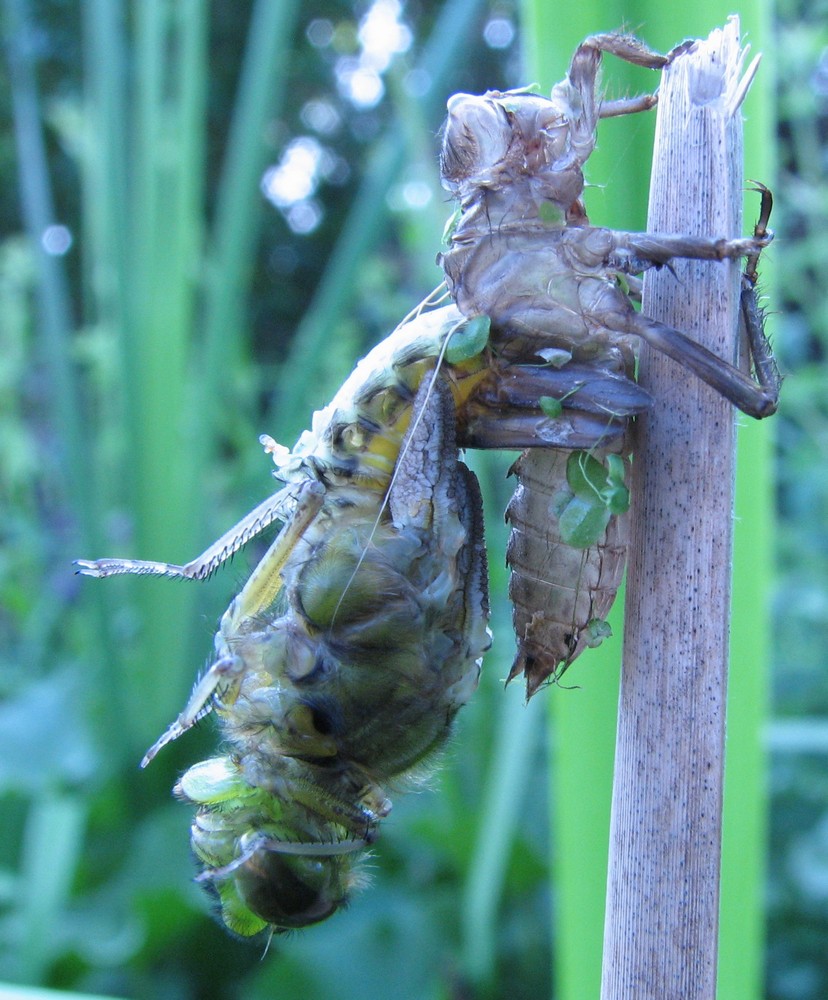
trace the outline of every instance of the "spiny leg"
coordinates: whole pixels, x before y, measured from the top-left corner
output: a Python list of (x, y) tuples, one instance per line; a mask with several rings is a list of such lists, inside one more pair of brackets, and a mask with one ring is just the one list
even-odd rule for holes
[(646, 95), (626, 101), (610, 102), (602, 106), (596, 93), (598, 72), (603, 53), (610, 53), (627, 62), (652, 69), (660, 69), (668, 64), (671, 57), (665, 56), (648, 49), (640, 40), (631, 35), (606, 33), (590, 36), (581, 43), (573, 55), (565, 80), (553, 89), (552, 97), (563, 98), (571, 88), (578, 94), (578, 100), (574, 101), (567, 95), (565, 99), (578, 113), (570, 122), (573, 147), (578, 153), (576, 158), (582, 164), (593, 148), (596, 125), (600, 117), (609, 117), (645, 110), (653, 105), (652, 95)]
[(147, 575), (200, 580), (209, 577), (212, 572), (276, 520), (283, 520), (296, 497), (296, 487), (287, 487), (270, 496), (197, 557), (186, 564), (180, 565), (154, 561), (108, 558), (93, 560), (75, 560), (76, 573), (97, 578), (103, 578), (115, 575)]
[[(765, 333), (763, 314), (758, 302), (756, 287), (758, 280), (757, 266), (760, 252), (748, 256), (742, 278), (742, 287), (740, 300), (742, 325), (746, 335), (749, 354), (758, 383), (768, 389), (775, 401), (778, 401), (782, 378), (772, 352), (770, 343)], [(754, 229), (754, 235), (758, 238), (766, 238), (769, 232), (768, 226), (773, 204), (772, 192), (760, 182), (752, 181), (753, 190), (761, 194), (760, 214)]]
[[(256, 615), (273, 601), (281, 586), (281, 572), (297, 543), (321, 509), (325, 493), (323, 485), (311, 481), (302, 486), (297, 497), (295, 509), (266, 553), (256, 567), (242, 590), (232, 602), (222, 619), (222, 634), (227, 630), (238, 630), (241, 623)], [(217, 697), (233, 689), (238, 677), (245, 669), (244, 662), (228, 652), (213, 663), (197, 683), (185, 708), (144, 756), (140, 766), (146, 767), (162, 748), (179, 737), (210, 711)]]
[(646, 44), (633, 35), (624, 33), (600, 33), (586, 37), (572, 57), (571, 65), (575, 64), (587, 51), (596, 50), (601, 53), (609, 53), (626, 62), (646, 68), (660, 69), (668, 65), (679, 51), (683, 51), (683, 45), (665, 55), (648, 48)]
[(719, 357), (688, 336), (675, 329), (641, 314), (631, 312), (625, 330), (639, 336), (650, 345), (692, 372), (745, 413), (758, 419), (770, 416), (777, 409), (777, 396), (764, 385), (756, 383), (737, 368)]
[(634, 271), (644, 267), (668, 264), (673, 257), (718, 260), (745, 256), (747, 261), (743, 274), (740, 307), (741, 320), (745, 328), (756, 381), (681, 332), (639, 313), (629, 312), (621, 326), (691, 371), (744, 412), (758, 419), (772, 415), (777, 408), (781, 380), (763, 329), (761, 311), (756, 300), (757, 264), (761, 252), (772, 240), (773, 234), (767, 227), (772, 206), (772, 197), (765, 185), (755, 185), (762, 198), (759, 217), (752, 237), (730, 240), (653, 234), (615, 233), (616, 253), (613, 257), (613, 265), (624, 271), (623, 254), (628, 252), (627, 265)]
[(162, 748), (179, 737), (211, 711), (213, 698), (224, 682), (243, 669), (243, 663), (236, 658), (228, 656), (213, 663), (196, 684), (185, 708), (176, 719), (146, 753), (140, 763), (141, 768), (145, 768)]
[(611, 270), (624, 274), (637, 274), (652, 267), (659, 267), (667, 265), (676, 258), (716, 261), (757, 257), (771, 242), (773, 235), (769, 230), (751, 237), (729, 239), (698, 236), (618, 231), (611, 231), (613, 249), (607, 254), (607, 265)]

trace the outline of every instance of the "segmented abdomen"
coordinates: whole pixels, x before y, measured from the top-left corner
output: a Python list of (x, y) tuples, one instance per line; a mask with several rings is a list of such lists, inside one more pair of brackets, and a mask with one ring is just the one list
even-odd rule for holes
[[(513, 607), (513, 620), (518, 646), (509, 679), (525, 674), (529, 697), (548, 679), (557, 681), (572, 661), (588, 646), (596, 646), (610, 631), (604, 620), (613, 603), (624, 572), (627, 542), (627, 514), (610, 515), (605, 527), (591, 544), (583, 547), (564, 540), (560, 516), (564, 517), (568, 498), (572, 495), (567, 483), (567, 466), (573, 453), (560, 449), (532, 449), (525, 451), (511, 467), (519, 482), (505, 514), (511, 530), (506, 559), (511, 569), (509, 592)], [(591, 456), (602, 462), (607, 453), (596, 449)]]

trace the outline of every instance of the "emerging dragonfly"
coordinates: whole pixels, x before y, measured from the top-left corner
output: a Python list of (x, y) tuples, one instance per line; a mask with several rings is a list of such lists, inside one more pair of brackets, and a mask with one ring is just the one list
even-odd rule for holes
[[(263, 437), (284, 486), (194, 561), (184, 566), (119, 559), (78, 561), (79, 572), (98, 577), (127, 573), (202, 579), (268, 525), (280, 520), (281, 532), (220, 621), (214, 662), (200, 678), (184, 711), (148, 752), (144, 764), (211, 710), (220, 718), (226, 752), (190, 768), (176, 785), (176, 794), (197, 806), (191, 843), (205, 870), (198, 878), (215, 888), (226, 926), (241, 935), (318, 923), (342, 905), (359, 878), (357, 864), (389, 809), (388, 785), (426, 765), (446, 739), (455, 714), (473, 693), (489, 638), (481, 505), (476, 479), (458, 459), (458, 447), (530, 449), (515, 463), (520, 485), (507, 514), (514, 528), (509, 550), (519, 650), (511, 676), (525, 672), (529, 694), (606, 633), (603, 621), (623, 572), (627, 423), (652, 402), (633, 379), (634, 337), (647, 339), (756, 417), (773, 412), (778, 385), (755, 303), (756, 260), (770, 238), (766, 231), (769, 199), (753, 239), (710, 239), (617, 232), (589, 227), (582, 203), (582, 166), (592, 151), (599, 117), (651, 108), (652, 96), (600, 105), (595, 84), (602, 51), (654, 69), (669, 61), (628, 36), (598, 35), (584, 41), (549, 99), (521, 92), (452, 97), (442, 150), (443, 181), (459, 200), (457, 217), (442, 261), (454, 305), (425, 304), (366, 357), (290, 452)], [(744, 310), (758, 384), (686, 337), (635, 312), (619, 277), (681, 257), (721, 259), (746, 257)]]

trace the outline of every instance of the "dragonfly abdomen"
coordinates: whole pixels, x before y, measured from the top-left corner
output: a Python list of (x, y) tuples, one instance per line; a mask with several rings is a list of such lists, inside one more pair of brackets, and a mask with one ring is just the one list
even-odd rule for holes
[[(559, 449), (528, 449), (511, 467), (519, 482), (505, 515), (512, 529), (506, 557), (511, 570), (509, 593), (513, 606), (513, 620), (518, 646), (509, 679), (525, 675), (529, 697), (548, 679), (558, 680), (575, 658), (587, 647), (596, 645), (611, 632), (605, 621), (623, 577), (627, 543), (627, 516), (601, 512), (602, 499), (596, 493), (594, 505), (576, 495), (566, 474), (576, 453)], [(592, 516), (596, 524), (578, 534), (578, 517), (582, 524)], [(599, 466), (600, 453), (594, 452), (589, 457)]]

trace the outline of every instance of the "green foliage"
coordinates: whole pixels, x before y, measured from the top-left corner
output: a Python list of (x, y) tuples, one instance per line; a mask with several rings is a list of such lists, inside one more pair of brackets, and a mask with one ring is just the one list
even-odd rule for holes
[(778, 5), (776, 31), (779, 163), (776, 269), (779, 273), (777, 315), (773, 317), (782, 369), (787, 376), (778, 425), (779, 574), (775, 590), (774, 624), (775, 636), (774, 713), (778, 721), (771, 728), (772, 767), (771, 860), (769, 867), (769, 907), (768, 996), (775, 1000), (815, 1000), (828, 992), (828, 964), (823, 943), (828, 933), (826, 902), (828, 791), (825, 781), (825, 717), (828, 710), (828, 682), (824, 654), (828, 637), (828, 411), (825, 396), (828, 318), (821, 263), (828, 254), (828, 160), (826, 156), (828, 5), (785, 0)]
[[(211, 723), (165, 749), (144, 773), (136, 769), (143, 750), (178, 712), (210, 645), (209, 621), (221, 612), (257, 553), (202, 586), (151, 580), (80, 581), (71, 575), (70, 559), (112, 553), (186, 561), (269, 491), (268, 463), (254, 442), (264, 427), (287, 441), (325, 404), (366, 347), (387, 333), (440, 278), (434, 260), (447, 210), (440, 195), (434, 141), (447, 93), (514, 83), (504, 75), (504, 53), (485, 47), (483, 4), (463, 0), (423, 7), (410, 51), (394, 60), (385, 75), (386, 98), (373, 106), (352, 105), (336, 88), (344, 60), (358, 56), (358, 12), (343, 4), (89, 1), (79, 19), (62, 3), (6, 0), (3, 11), (14, 69), (0, 99), (16, 112), (17, 148), (5, 136), (0, 156), (6, 193), (19, 183), (23, 213), (3, 195), (4, 231), (23, 233), (0, 244), (0, 494), (3, 503), (0, 788), (5, 854), (0, 873), (0, 980), (131, 996), (171, 997), (449, 995), (468, 981), (523, 982), (526, 996), (547, 992), (548, 890), (543, 880), (544, 817), (526, 798), (528, 777), (537, 773), (537, 727), (516, 725), (525, 714), (517, 688), (505, 702), (497, 682), (509, 670), (508, 609), (496, 609), (502, 638), (478, 698), (457, 729), (457, 745), (428, 791), (401, 798), (376, 850), (372, 889), (356, 895), (352, 910), (316, 936), (281, 939), (248, 947), (217, 928), (188, 856), (189, 809), (170, 800), (170, 788), (185, 765), (211, 754)], [(317, 226), (305, 233), (287, 205), (276, 211), (261, 198), (260, 181), (297, 136), (319, 143), (327, 171), (303, 206), (317, 213)], [(501, 470), (482, 461), (499, 512), (506, 503)], [(472, 75), (456, 56), (472, 37), (482, 53)], [(67, 226), (44, 254), (40, 237), (56, 219)], [(506, 595), (504, 572), (493, 568), (495, 592)]]
[[(547, 801), (540, 697), (524, 708), (519, 690), (500, 690), (511, 659), (509, 611), (502, 598), (492, 609), (496, 640), (476, 699), (461, 715), (453, 749), (427, 790), (399, 797), (375, 852), (369, 888), (327, 926), (259, 948), (227, 938), (191, 878), (187, 808), (170, 801), (169, 790), (185, 766), (214, 752), (210, 722), (165, 750), (144, 774), (136, 761), (181, 707), (210, 646), (212, 627), (257, 553), (203, 586), (154, 580), (79, 581), (71, 576), (70, 559), (112, 554), (184, 561), (267, 494), (269, 467), (254, 441), (263, 429), (288, 443), (330, 397), (364, 349), (388, 332), (440, 278), (433, 262), (447, 212), (437, 180), (434, 138), (448, 93), (524, 84), (515, 46), (488, 49), (481, 28), (494, 17), (516, 20), (512, 6), (456, 1), (406, 9), (416, 41), (384, 74), (385, 97), (372, 107), (353, 106), (336, 88), (341, 59), (358, 54), (358, 21), (369, 5), (255, 2), (3, 0), (10, 70), (0, 83), (0, 106), (17, 130), (0, 136), (0, 595), (0, 979), (90, 993), (154, 997), (548, 996), (552, 903), (567, 982), (593, 962), (601, 914), (570, 902), (602, 893), (602, 863), (565, 867), (587, 845), (600, 858), (608, 796), (601, 770), (612, 742), (615, 694), (603, 647), (584, 669), (581, 691), (555, 705), (556, 801)], [(776, 652), (775, 712), (787, 720), (826, 713), (828, 690), (822, 652), (828, 640), (828, 487), (825, 402), (826, 308), (819, 262), (825, 259), (825, 6), (787, 1), (776, 24), (781, 146), (774, 259), (782, 277), (778, 345), (788, 377), (779, 424), (780, 575), (774, 621)], [(825, 940), (826, 806), (824, 729), (804, 722), (772, 728), (774, 755), (767, 996), (815, 1000), (828, 992)], [(643, 224), (642, 195), (616, 151), (648, 143), (646, 124), (631, 140), (626, 123), (606, 122), (590, 172), (595, 221), (632, 228)], [(319, 214), (309, 232), (261, 199), (259, 180), (296, 137), (320, 143), (326, 171), (305, 205)], [(525, 16), (527, 46), (548, 49), (557, 80), (578, 36), (617, 26), (618, 15), (582, 4), (571, 40)], [(493, 595), (505, 595), (502, 468), (486, 456), (474, 460), (487, 493)], [(556, 839), (554, 900), (548, 872), (547, 808)], [(565, 802), (584, 804), (582, 827), (564, 822)], [(70, 232), (50, 233), (52, 253), (42, 252), (41, 236), (58, 219)], [(656, 22), (671, 44), (682, 29)]]
[(624, 461), (617, 455), (608, 456), (606, 465), (592, 454), (581, 451), (573, 451), (567, 460), (566, 475), (568, 489), (555, 499), (553, 508), (559, 519), (562, 540), (576, 548), (587, 548), (595, 543), (603, 534), (611, 516), (624, 513), (629, 509), (629, 493), (624, 484)]

